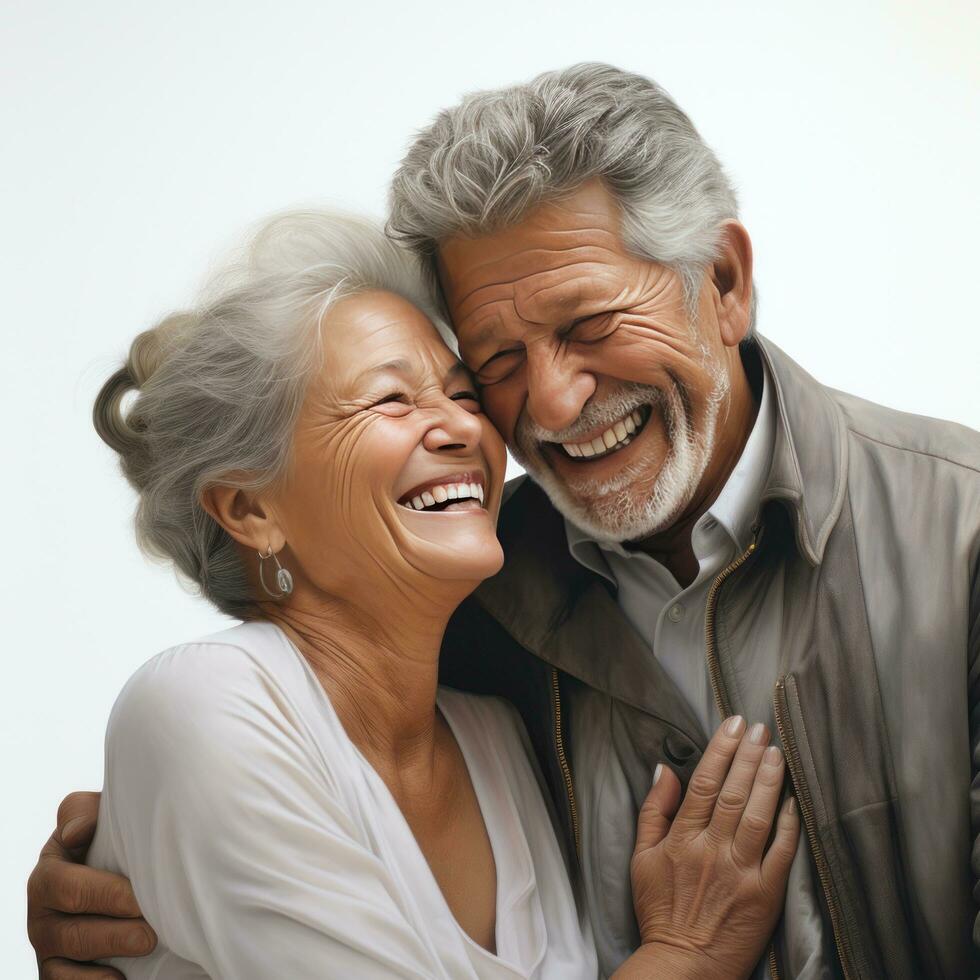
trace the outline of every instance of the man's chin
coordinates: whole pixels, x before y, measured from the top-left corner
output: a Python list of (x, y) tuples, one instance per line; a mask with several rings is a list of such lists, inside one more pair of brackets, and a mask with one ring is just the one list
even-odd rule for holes
[(661, 466), (649, 473), (623, 472), (622, 482), (608, 479), (602, 487), (579, 481), (571, 482), (540, 458), (521, 461), (528, 474), (544, 491), (555, 508), (571, 523), (597, 541), (612, 543), (642, 539), (666, 530), (683, 512), (693, 498), (699, 478), (694, 460), (682, 452), (680, 458), (671, 452)]
[(546, 466), (529, 466), (525, 463), (528, 474), (544, 491), (555, 508), (568, 521), (597, 540), (611, 542), (624, 540), (623, 533), (631, 529), (632, 522), (628, 519), (629, 514), (636, 509), (638, 502), (632, 500), (627, 491), (617, 490), (597, 494), (594, 489), (587, 493), (562, 481), (553, 470)]

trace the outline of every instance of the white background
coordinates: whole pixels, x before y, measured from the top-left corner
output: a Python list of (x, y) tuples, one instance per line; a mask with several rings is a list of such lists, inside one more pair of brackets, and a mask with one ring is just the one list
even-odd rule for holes
[(388, 180), (413, 131), (468, 90), (505, 84), (581, 60), (605, 60), (659, 79), (687, 111), (735, 178), (756, 252), (761, 329), (823, 381), (896, 407), (980, 426), (976, 248), (980, 217), (975, 190), (980, 167), (979, 6), (971, 0), (734, 3), (488, 0), (482, 3), (270, 2), (3, 1), (0, 14), (0, 273), (2, 472), (0, 480), (3, 710), (0, 714), (4, 796), (0, 834), (0, 973), (17, 978), (34, 975), (34, 962), (23, 933), (24, 883), (65, 792), (101, 786), (103, 728), (116, 692), (136, 666), (160, 648), (220, 626), (223, 620), (137, 553), (129, 526), (134, 499), (88, 421), (93, 396), (137, 332), (191, 297), (214, 257), (257, 217), (288, 205), (324, 201), (381, 214)]

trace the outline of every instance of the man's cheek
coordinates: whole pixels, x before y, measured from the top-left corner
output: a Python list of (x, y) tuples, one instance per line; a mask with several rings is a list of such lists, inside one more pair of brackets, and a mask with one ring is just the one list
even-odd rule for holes
[(698, 352), (688, 331), (679, 331), (657, 324), (645, 324), (641, 322), (622, 326), (605, 344), (596, 365), (599, 370), (625, 380), (630, 380), (657, 385), (669, 374), (682, 374), (698, 362)]
[(688, 322), (681, 318), (675, 319), (668, 316), (648, 316), (637, 315), (623, 320), (616, 331), (616, 338), (625, 345), (637, 348), (644, 347), (648, 349), (655, 347), (667, 351), (675, 351), (682, 356), (693, 350), (695, 338)]

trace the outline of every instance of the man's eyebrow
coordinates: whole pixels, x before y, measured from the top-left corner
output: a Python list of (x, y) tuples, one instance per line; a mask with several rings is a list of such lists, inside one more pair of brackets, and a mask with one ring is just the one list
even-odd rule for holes
[(475, 344), (480, 344), (492, 337), (494, 330), (492, 324), (486, 324), (472, 334), (471, 342)]
[(480, 317), (480, 322), (472, 327), (468, 334), (468, 342), (473, 345), (480, 345), (491, 340), (502, 331), (504, 324), (498, 311), (494, 310), (487, 315)]

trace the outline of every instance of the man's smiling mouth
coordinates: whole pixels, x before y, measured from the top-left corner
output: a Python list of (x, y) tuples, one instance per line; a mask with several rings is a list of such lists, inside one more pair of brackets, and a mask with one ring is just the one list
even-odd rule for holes
[(613, 454), (631, 443), (644, 428), (652, 413), (652, 406), (644, 405), (627, 413), (624, 417), (590, 439), (579, 441), (568, 441), (548, 444), (559, 450), (563, 456), (580, 461), (593, 461)]

